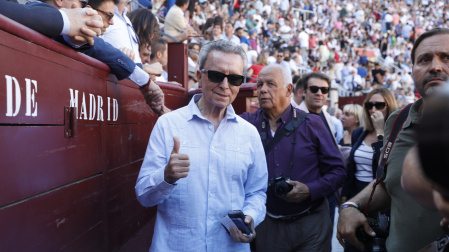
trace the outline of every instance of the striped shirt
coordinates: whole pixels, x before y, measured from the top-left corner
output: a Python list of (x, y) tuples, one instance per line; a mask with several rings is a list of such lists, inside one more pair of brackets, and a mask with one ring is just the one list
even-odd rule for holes
[(364, 141), (362, 143), (354, 153), (354, 160), (356, 164), (356, 169), (355, 176), (357, 180), (364, 182), (370, 182), (373, 180), (372, 169), (373, 150), (371, 146), (367, 146)]

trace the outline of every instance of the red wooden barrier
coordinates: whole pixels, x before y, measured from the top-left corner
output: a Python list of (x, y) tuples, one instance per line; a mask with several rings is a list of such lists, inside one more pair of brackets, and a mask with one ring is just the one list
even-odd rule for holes
[[(109, 69), (105, 64), (59, 44), (0, 15), (0, 136), (0, 251), (125, 251), (141, 228), (154, 222), (155, 209), (147, 209), (139, 205), (135, 197), (134, 186), (146, 148), (151, 130), (158, 117), (148, 108), (136, 85), (129, 81), (118, 82), (115, 76), (109, 74)], [(168, 106), (175, 108), (186, 105), (189, 100), (185, 88), (162, 84)], [(137, 247), (141, 251), (148, 251), (152, 235), (152, 231), (141, 234), (145, 242)], [(66, 116), (65, 108), (76, 106), (77, 120), (72, 124), (76, 130), (70, 128), (70, 115)], [(68, 137), (67, 129), (71, 129), (70, 134), (77, 132), (75, 137)]]
[[(156, 208), (143, 208), (136, 200), (134, 187), (146, 149), (150, 133), (158, 117), (149, 109), (136, 85), (128, 80), (118, 82), (105, 64), (57, 43), (0, 15), (0, 201), (0, 251), (148, 251), (151, 242)], [(182, 83), (182, 87), (164, 83), (158, 83), (164, 91), (166, 104), (171, 108), (178, 108), (188, 103), (186, 58), (179, 59), (180, 55), (186, 56), (185, 44), (175, 44), (169, 48), (169, 62), (176, 63), (169, 66), (169, 78)], [(244, 84), (234, 104), (237, 114), (255, 108), (250, 105), (255, 98), (255, 85)]]

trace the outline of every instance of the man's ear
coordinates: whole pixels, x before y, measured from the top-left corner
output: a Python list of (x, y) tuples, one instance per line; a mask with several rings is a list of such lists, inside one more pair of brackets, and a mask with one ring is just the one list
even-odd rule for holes
[(64, 1), (65, 0), (54, 0), (55, 5), (59, 8), (62, 8)]
[(289, 97), (290, 97), (293, 91), (293, 86), (291, 83), (287, 85), (287, 91), (286, 96)]
[(198, 88), (201, 88), (202, 87), (201, 83), (202, 83), (201, 79), (202, 77), (201, 73), (198, 69), (196, 72), (197, 82), (198, 80)]
[(157, 51), (156, 54), (157, 59), (161, 59), (162, 57), (162, 52), (161, 51)]

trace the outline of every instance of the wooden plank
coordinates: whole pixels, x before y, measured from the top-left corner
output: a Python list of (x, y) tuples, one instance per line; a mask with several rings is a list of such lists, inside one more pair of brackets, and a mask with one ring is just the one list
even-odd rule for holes
[(134, 124), (112, 125), (107, 125), (106, 136), (106, 142), (107, 140), (106, 149), (107, 156), (106, 165), (108, 170), (112, 169), (143, 159), (147, 146), (150, 134), (154, 124)]
[(21, 199), (68, 183), (100, 173), (102, 164), (101, 155), (102, 155), (101, 140), (102, 132), (99, 126), (78, 126), (78, 137), (74, 138), (64, 138), (64, 126), (38, 126), (34, 127), (0, 126), (0, 141), (2, 145), (0, 153), (0, 165), (2, 174), (0, 177), (0, 191), (6, 193), (0, 193), (0, 206), (10, 203)]
[[(64, 124), (63, 112), (64, 106), (70, 106), (72, 96), (73, 102), (78, 104), (79, 124), (99, 124), (102, 122), (97, 115), (101, 112), (105, 113), (113, 107), (105, 107), (104, 103), (108, 98), (104, 96), (106, 81), (97, 77), (75, 71), (70, 68), (6, 47), (0, 46), (0, 55), (8, 60), (0, 61), (0, 123), (16, 124), (20, 123), (31, 124)], [(22, 71), (27, 68), (26, 72)]]
[(156, 215), (152, 215), (152, 216), (149, 222), (148, 222), (138, 231), (134, 237), (133, 237), (120, 248), (119, 252), (148, 252), (151, 246), (152, 241), (152, 237), (154, 233), (154, 224), (155, 226)]
[[(0, 209), (0, 251), (57, 251), (66, 247), (71, 244), (85, 234), (87, 230), (90, 230), (102, 222), (103, 216), (102, 209), (102, 179), (99, 175), (94, 177), (27, 199), (22, 202)], [(97, 229), (99, 235), (93, 234), (85, 237), (82, 247), (90, 248), (94, 247), (101, 251), (104, 242), (101, 238), (101, 234), (105, 230)]]
[[(142, 162), (136, 162), (107, 172), (107, 186), (108, 190), (107, 194), (108, 224), (108, 236), (109, 238), (108, 251), (115, 251), (123, 244), (130, 239), (155, 215), (155, 208), (143, 208), (137, 200), (134, 189), (137, 178)], [(151, 234), (148, 234), (147, 238), (151, 240)]]
[[(115, 104), (115, 100), (117, 105), (111, 104), (112, 107), (111, 114), (106, 114), (105, 119), (109, 124), (138, 123), (150, 123), (150, 121), (156, 121), (158, 117), (150, 108), (146, 103), (144, 98), (137, 85), (127, 80), (125, 85), (113, 83), (109, 82), (107, 88), (107, 97), (111, 97), (110, 102)], [(114, 115), (116, 111), (117, 118), (115, 121)], [(106, 100), (105, 106), (107, 106), (108, 100)], [(112, 120), (106, 120), (106, 119), (110, 118)], [(113, 109), (117, 107), (117, 110)]]

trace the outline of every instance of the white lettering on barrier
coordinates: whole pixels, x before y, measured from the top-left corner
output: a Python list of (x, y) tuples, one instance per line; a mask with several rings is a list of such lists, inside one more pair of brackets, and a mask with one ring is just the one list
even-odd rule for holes
[[(80, 109), (78, 106), (79, 102), (78, 97), (79, 90), (69, 89), (70, 95), (70, 106), (75, 107), (81, 111), (77, 115), (77, 119), (90, 120), (104, 121), (103, 101), (103, 97), (98, 94), (96, 98), (94, 94), (88, 93), (89, 99), (88, 98), (89, 104), (87, 104), (86, 99), (86, 95), (83, 91), (81, 100)], [(107, 97), (107, 121), (111, 121), (111, 112), (112, 110), (112, 120), (117, 122), (118, 116), (118, 101), (112, 97), (112, 104), (111, 103), (111, 97)], [(111, 105), (112, 105), (112, 109), (111, 109)], [(86, 109), (89, 108), (89, 110)]]
[[(22, 94), (18, 80), (14, 76), (5, 75), (6, 81), (6, 116), (11, 117), (15, 117), (19, 114), (21, 106), (22, 100)], [(25, 116), (33, 117), (37, 117), (37, 103), (36, 99), (37, 87), (37, 81), (26, 78), (25, 80), (26, 84), (26, 98), (25, 96), (26, 104), (26, 109)]]
[[(103, 97), (99, 95), (89, 94), (89, 104), (86, 103), (86, 96), (84, 92), (82, 94), (82, 98), (81, 105), (79, 102), (79, 90), (69, 88), (70, 98), (70, 107), (77, 107), (77, 119), (104, 121), (103, 101)], [(19, 115), (20, 110), (22, 103), (22, 91), (18, 81), (14, 76), (5, 75), (6, 83), (6, 117), (15, 117)], [(37, 100), (38, 84), (36, 80), (25, 78), (25, 99), (26, 103), (25, 112), (25, 116), (30, 117), (37, 117), (38, 113), (38, 104)], [(118, 121), (118, 102), (115, 98), (107, 97), (107, 120), (111, 122), (111, 111), (112, 113), (112, 121)], [(80, 112), (79, 109), (79, 103), (81, 106)], [(89, 111), (87, 111), (87, 107), (89, 107)]]
[(104, 121), (103, 116), (103, 110), (102, 108), (103, 104), (103, 100), (102, 96), (97, 95), (99, 96), (97, 96), (98, 100), (97, 99), (98, 106), (97, 117), (97, 121)]
[[(26, 78), (26, 111), (25, 116), (31, 116), (36, 117), (37, 115), (37, 104), (35, 95), (37, 92), (37, 81), (35, 80), (31, 80)], [(31, 110), (33, 107), (35, 111), (31, 112)]]
[[(10, 117), (14, 117), (18, 115), (20, 109), (21, 103), (21, 94), (20, 87), (16, 78), (8, 75), (5, 75), (6, 81), (6, 87), (7, 103), (6, 108), (7, 108), (6, 112), (6, 116)], [(13, 92), (15, 95), (15, 111), (13, 112), (14, 107), (13, 104), (14, 97)], [(13, 84), (14, 82), (14, 87), (15, 93), (13, 90)]]

